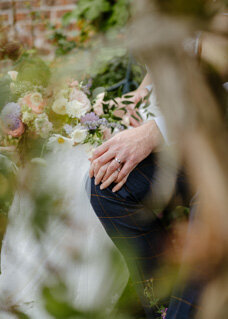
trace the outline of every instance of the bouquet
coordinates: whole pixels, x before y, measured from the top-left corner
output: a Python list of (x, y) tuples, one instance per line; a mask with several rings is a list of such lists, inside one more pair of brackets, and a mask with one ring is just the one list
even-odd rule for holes
[[(20, 74), (16, 71), (11, 71), (7, 73), (11, 79), (10, 88), (12, 100), (3, 107), (0, 114), (1, 133), (0, 138), (0, 145), (1, 149), (12, 149), (20, 151), (26, 139), (34, 140), (39, 140), (43, 145), (53, 149), (62, 145), (75, 146), (79, 144), (87, 144), (91, 147), (95, 147), (101, 144), (113, 134), (129, 127), (129, 121), (126, 120), (126, 115), (121, 117), (117, 116), (115, 112), (119, 106), (117, 100), (105, 101), (105, 92), (100, 93), (94, 98), (90, 91), (91, 83), (91, 79), (85, 84), (76, 80), (72, 80), (60, 87), (52, 88), (33, 84), (18, 80)], [(123, 106), (122, 110), (125, 115), (127, 112)], [(127, 104), (132, 103), (129, 100)]]

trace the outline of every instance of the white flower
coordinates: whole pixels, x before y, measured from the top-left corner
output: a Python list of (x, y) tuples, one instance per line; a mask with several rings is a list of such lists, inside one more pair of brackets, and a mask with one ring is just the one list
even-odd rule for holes
[(72, 133), (73, 129), (73, 127), (71, 125), (67, 124), (66, 125), (65, 123), (64, 128), (65, 131), (68, 135)]
[(31, 163), (40, 165), (45, 166), (46, 166), (46, 162), (47, 163), (45, 159), (37, 157), (38, 158), (33, 158), (31, 159)]
[(73, 88), (70, 94), (70, 100), (67, 104), (66, 111), (69, 116), (73, 118), (79, 118), (83, 116), (90, 110), (91, 106), (90, 101), (84, 92), (80, 91), (79, 89)]
[(74, 143), (80, 143), (84, 142), (85, 138), (87, 137), (87, 133), (88, 133), (86, 129), (82, 128), (79, 124), (78, 126), (76, 126), (71, 134), (72, 139)]
[(32, 120), (33, 122), (33, 120), (35, 116), (33, 113), (26, 111), (24, 113), (23, 111), (22, 118), (22, 122), (26, 124), (29, 124)]
[(68, 102), (67, 99), (62, 96), (63, 97), (60, 97), (56, 100), (54, 102), (52, 106), (52, 110), (56, 113), (61, 115), (65, 115), (66, 113), (66, 107)]
[(68, 89), (70, 88), (63, 88), (65, 89), (58, 90), (58, 92), (56, 94), (56, 99), (63, 98), (68, 98), (70, 90)]
[(40, 135), (43, 138), (47, 138), (49, 134), (52, 129), (53, 128), (52, 123), (49, 122), (47, 115), (43, 113), (44, 114), (39, 115), (35, 120), (34, 123), (36, 131), (36, 133)]
[(9, 71), (8, 74), (10, 76), (11, 80), (16, 81), (18, 73), (17, 71)]
[(128, 126), (130, 125), (130, 116), (128, 115), (124, 115), (122, 119), (122, 124)]
[(83, 116), (87, 111), (87, 110), (82, 103), (76, 100), (75, 100), (67, 103), (66, 113), (71, 117), (74, 118), (79, 118)]
[(63, 147), (68, 148), (73, 146), (73, 140), (71, 138), (67, 138), (63, 136), (58, 134), (53, 134), (49, 139), (47, 144), (47, 148), (54, 151), (57, 151), (63, 148)]

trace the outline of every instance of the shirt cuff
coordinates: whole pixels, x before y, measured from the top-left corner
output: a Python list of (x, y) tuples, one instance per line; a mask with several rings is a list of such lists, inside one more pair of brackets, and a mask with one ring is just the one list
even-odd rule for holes
[[(164, 117), (161, 115), (157, 116), (156, 116), (153, 118), (155, 121), (164, 139), (166, 144), (169, 145), (171, 144), (169, 139), (168, 136), (166, 123)], [(151, 85), (148, 85), (145, 87), (149, 92), (152, 91), (153, 87), (152, 83)]]
[(158, 116), (160, 117), (154, 117), (154, 119), (164, 139), (166, 144), (169, 145), (170, 145), (170, 141), (168, 137), (167, 129), (165, 120), (163, 116)]

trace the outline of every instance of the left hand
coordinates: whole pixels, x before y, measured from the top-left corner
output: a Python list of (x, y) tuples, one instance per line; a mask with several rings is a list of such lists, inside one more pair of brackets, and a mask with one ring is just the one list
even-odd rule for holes
[(96, 149), (91, 159), (90, 175), (91, 179), (94, 175), (96, 185), (102, 181), (101, 189), (107, 188), (110, 184), (114, 182), (117, 184), (112, 191), (115, 192), (121, 188), (127, 180), (129, 174), (137, 165), (159, 146), (162, 140), (161, 134), (154, 120), (152, 120), (136, 128), (135, 128), (121, 132), (116, 135)]

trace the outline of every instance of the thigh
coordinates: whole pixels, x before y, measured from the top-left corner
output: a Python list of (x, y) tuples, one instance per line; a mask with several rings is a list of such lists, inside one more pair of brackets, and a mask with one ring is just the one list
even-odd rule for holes
[[(157, 166), (157, 159), (155, 154), (151, 154), (135, 168), (129, 176), (128, 180), (121, 190), (115, 193), (112, 192), (113, 185), (101, 191), (99, 185), (95, 185), (93, 179), (91, 185), (91, 202), (96, 214), (102, 223), (106, 231), (123, 254), (127, 258), (140, 260), (141, 265), (145, 271), (155, 267), (158, 259), (161, 254), (163, 247), (165, 232), (161, 224), (160, 220), (153, 215), (148, 214), (148, 210), (146, 210), (143, 201), (146, 196), (150, 191), (153, 180), (155, 178)], [(154, 266), (151, 266), (151, 261)]]

